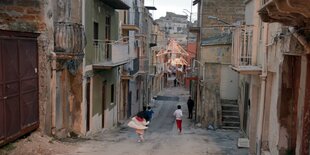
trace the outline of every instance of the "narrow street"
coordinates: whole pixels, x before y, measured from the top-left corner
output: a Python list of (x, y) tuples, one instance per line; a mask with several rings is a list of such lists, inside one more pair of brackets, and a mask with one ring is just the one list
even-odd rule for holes
[[(0, 0), (0, 155), (166, 155), (310, 155), (310, 0), (158, 0)], [(150, 106), (154, 112), (142, 110)], [(146, 123), (153, 114), (150, 124)], [(182, 119), (182, 133), (179, 132)], [(195, 119), (188, 119), (188, 114)]]
[[(145, 135), (145, 143), (137, 143), (137, 137), (134, 130), (125, 125), (119, 128), (106, 131), (98, 134), (94, 136), (88, 141), (78, 143), (78, 148), (68, 154), (74, 154), (87, 155), (91, 154), (126, 155), (167, 155), (176, 154), (208, 155), (216, 154), (231, 155), (247, 155), (247, 149), (237, 149), (237, 138), (240, 136), (238, 132), (227, 130), (222, 130), (212, 131), (195, 127), (194, 122), (188, 119), (187, 118), (187, 112), (186, 101), (189, 93), (179, 86), (174, 88), (168, 88), (160, 93), (162, 99), (167, 99), (165, 100), (157, 100), (153, 108), (154, 112), (154, 116)], [(179, 103), (182, 107), (183, 113), (183, 129), (184, 131), (182, 135), (178, 135), (175, 123), (173, 113)], [(179, 101), (170, 101), (173, 99), (177, 99), (178, 96)]]

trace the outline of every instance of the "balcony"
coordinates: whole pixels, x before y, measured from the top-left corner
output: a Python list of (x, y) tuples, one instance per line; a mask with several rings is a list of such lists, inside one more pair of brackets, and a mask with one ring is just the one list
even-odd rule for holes
[(243, 25), (245, 26), (237, 27), (233, 32), (232, 54), (232, 58), (231, 60), (232, 64), (231, 68), (241, 74), (258, 74), (261, 72), (261, 68), (253, 64), (253, 58), (256, 59), (252, 50), (253, 36), (253, 26)]
[(54, 51), (57, 53), (72, 54), (70, 55), (75, 54), (79, 55), (79, 54), (83, 53), (83, 50), (86, 44), (86, 41), (84, 29), (82, 25), (77, 23), (65, 22), (56, 22), (54, 26), (54, 41), (55, 39), (54, 46), (55, 44)]
[(94, 48), (95, 57), (94, 58), (94, 63), (93, 67), (96, 69), (109, 69), (126, 63), (129, 62), (129, 54), (128, 43), (118, 42), (110, 43), (112, 42), (101, 40), (94, 40), (93, 44)]
[(309, 23), (310, 13), (310, 5), (309, 0), (282, 0), (284, 1), (278, 0), (263, 0), (263, 3), (262, 8), (258, 11), (262, 21), (271, 23), (272, 22), (278, 22), (288, 26), (302, 26), (307, 24), (305, 23)]

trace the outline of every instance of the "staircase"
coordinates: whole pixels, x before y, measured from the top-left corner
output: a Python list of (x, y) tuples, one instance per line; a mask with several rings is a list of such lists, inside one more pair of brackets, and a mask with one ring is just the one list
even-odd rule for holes
[(222, 100), (222, 129), (239, 130), (240, 126), (239, 108), (237, 101), (229, 100)]

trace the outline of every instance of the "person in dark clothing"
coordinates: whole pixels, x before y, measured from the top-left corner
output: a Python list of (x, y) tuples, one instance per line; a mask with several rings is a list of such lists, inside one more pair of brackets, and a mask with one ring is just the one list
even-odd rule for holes
[(190, 119), (192, 119), (192, 115), (194, 106), (194, 102), (191, 98), (191, 96), (189, 96), (189, 98), (187, 102), (189, 116), (187, 117)]
[(150, 106), (148, 106), (146, 112), (146, 113), (148, 116), (150, 122), (152, 118), (152, 116), (154, 112)]
[(178, 80), (174, 79), (174, 87), (178, 86), (177, 85), (177, 81)]
[(150, 119), (148, 115), (146, 110), (148, 109), (144, 106), (143, 109), (144, 110), (139, 112), (138, 111), (137, 116), (145, 119), (147, 123)]

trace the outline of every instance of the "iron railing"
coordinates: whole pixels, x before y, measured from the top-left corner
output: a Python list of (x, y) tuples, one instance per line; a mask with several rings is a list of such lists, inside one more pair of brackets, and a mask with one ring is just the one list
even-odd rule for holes
[(94, 63), (102, 63), (109, 62), (113, 64), (117, 64), (129, 60), (129, 51), (128, 42), (124, 43), (125, 42), (121, 42), (113, 41), (115, 42), (103, 40), (94, 40), (93, 42), (94, 50), (95, 54)]
[(84, 48), (86, 44), (86, 40), (84, 28), (82, 25), (82, 24), (77, 23), (65, 22), (56, 22), (54, 25), (54, 43), (55, 47), (54, 48), (55, 52), (75, 53), (82, 53)]
[(110, 61), (111, 59), (111, 45), (108, 41), (102, 40), (94, 40), (93, 43), (95, 56), (94, 59), (94, 63), (99, 63), (107, 61)]
[(233, 42), (232, 47), (233, 45), (232, 54), (232, 64), (233, 66), (238, 68), (244, 66), (252, 66), (252, 57), (253, 53), (252, 53), (253, 33), (253, 26), (244, 25), (244, 26), (237, 27), (233, 32)]

